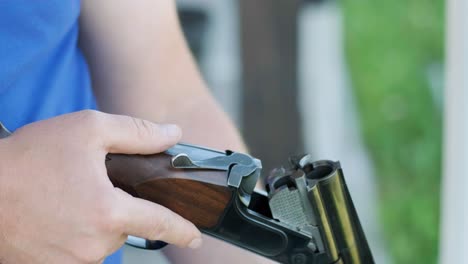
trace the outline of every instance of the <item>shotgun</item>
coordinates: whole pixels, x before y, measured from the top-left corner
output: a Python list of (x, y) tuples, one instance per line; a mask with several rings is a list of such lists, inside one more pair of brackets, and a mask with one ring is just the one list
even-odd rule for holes
[[(170, 209), (192, 222), (204, 233), (281, 263), (292, 264), (346, 264), (375, 263), (345, 182), (340, 164), (329, 160), (313, 161), (310, 155), (291, 157), (289, 168), (274, 169), (266, 178), (266, 190), (262, 191), (254, 189), (261, 173), (261, 161), (246, 154), (229, 151), (219, 151), (187, 144), (177, 144), (163, 153), (148, 155), (107, 154), (105, 164), (112, 184), (134, 196), (157, 203)], [(167, 244), (161, 241), (151, 241), (129, 236), (127, 244), (146, 249), (159, 249)], [(10, 132), (0, 124), (0, 138), (8, 136)]]

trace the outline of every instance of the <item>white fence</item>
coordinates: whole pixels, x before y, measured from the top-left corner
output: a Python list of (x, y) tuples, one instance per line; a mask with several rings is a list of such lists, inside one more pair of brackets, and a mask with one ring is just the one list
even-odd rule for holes
[(446, 73), (444, 128), (444, 165), (442, 187), (441, 220), (440, 264), (453, 263), (468, 263), (468, 230), (466, 226), (468, 222), (467, 206), (468, 196), (468, 139), (468, 53), (468, 0), (447, 0)]

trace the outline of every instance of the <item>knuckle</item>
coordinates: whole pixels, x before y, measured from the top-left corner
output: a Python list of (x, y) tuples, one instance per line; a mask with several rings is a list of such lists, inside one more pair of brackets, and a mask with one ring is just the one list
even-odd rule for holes
[(124, 216), (121, 212), (121, 210), (119, 210), (115, 207), (111, 207), (107, 212), (107, 218), (106, 223), (103, 223), (103, 229), (108, 232), (113, 233), (122, 232), (120, 231), (124, 229), (125, 220)]
[(84, 123), (85, 125), (84, 127), (94, 133), (98, 132), (101, 130), (104, 117), (104, 114), (100, 112), (93, 110), (84, 110), (79, 112), (78, 113), (80, 118), (82, 119), (80, 123)]
[(96, 203), (97, 206), (92, 214), (92, 222), (94, 226), (99, 232), (107, 233), (119, 233), (123, 228), (124, 222), (124, 218), (122, 214), (112, 203), (105, 201), (101, 201)]
[(140, 138), (146, 138), (150, 136), (153, 136), (155, 132), (154, 129), (154, 128), (150, 123), (150, 122), (145, 120), (133, 117), (128, 117), (130, 118), (132, 123), (136, 129), (137, 133), (137, 136)]
[(168, 214), (163, 214), (159, 216), (159, 220), (154, 230), (153, 237), (155, 237), (155, 239), (164, 239), (169, 231), (171, 230), (172, 219), (171, 218)]
[(90, 119), (94, 118), (100, 114), (101, 113), (95, 110), (87, 109), (86, 110), (82, 110), (76, 113), (84, 119)]

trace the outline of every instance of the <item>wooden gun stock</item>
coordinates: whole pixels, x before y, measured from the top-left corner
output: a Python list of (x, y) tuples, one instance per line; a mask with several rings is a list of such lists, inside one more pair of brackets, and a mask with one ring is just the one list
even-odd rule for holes
[(171, 164), (171, 156), (165, 153), (150, 155), (135, 155), (109, 154), (106, 160), (106, 164), (109, 177), (115, 187), (121, 188), (123, 190), (134, 196), (157, 203), (168, 208), (192, 222), (198, 227), (203, 229), (212, 228), (218, 223), (230, 201), (233, 194), (227, 185), (227, 175), (225, 171), (209, 170), (204, 169), (196, 170), (188, 170), (173, 168)]

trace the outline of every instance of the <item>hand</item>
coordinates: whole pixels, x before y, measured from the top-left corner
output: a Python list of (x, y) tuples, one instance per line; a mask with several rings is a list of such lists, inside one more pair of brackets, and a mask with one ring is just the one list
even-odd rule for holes
[(7, 138), (0, 140), (0, 264), (23, 263), (99, 263), (123, 244), (128, 234), (154, 240), (161, 240), (183, 247), (188, 246), (194, 248), (201, 244), (201, 235), (194, 225), (171, 211), (157, 204), (133, 197), (113, 186), (108, 178), (104, 162), (107, 153), (144, 154), (161, 152), (178, 142), (181, 136), (181, 130), (176, 125), (159, 125), (132, 117), (112, 115), (94, 111), (82, 111), (31, 124), (20, 129)]

